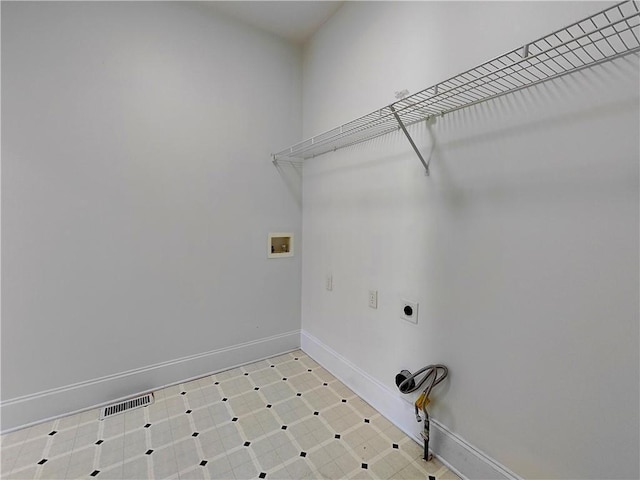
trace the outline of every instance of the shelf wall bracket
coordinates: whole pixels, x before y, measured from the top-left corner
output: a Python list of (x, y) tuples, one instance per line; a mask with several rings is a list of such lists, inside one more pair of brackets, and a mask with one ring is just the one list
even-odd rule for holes
[(389, 107), (400, 127), (407, 138), (412, 147), (425, 169), (427, 177), (430, 174), (429, 169), (429, 163), (425, 162), (424, 158), (416, 145), (397, 112), (393, 105), (389, 105)]

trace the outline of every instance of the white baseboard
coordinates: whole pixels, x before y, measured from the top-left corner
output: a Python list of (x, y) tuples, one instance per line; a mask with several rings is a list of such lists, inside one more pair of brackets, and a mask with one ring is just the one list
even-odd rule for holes
[(7, 400), (0, 403), (1, 433), (5, 433), (49, 420), (86, 410), (99, 407), (134, 396), (218, 372), (294, 350), (300, 347), (300, 329), (290, 332), (211, 351), (172, 360), (136, 369)]
[[(335, 376), (389, 420), (418, 443), (422, 443), (417, 432), (413, 405), (405, 400), (400, 393), (390, 389), (313, 336), (303, 330), (301, 334), (301, 349)], [(435, 419), (431, 417), (431, 430), (430, 447), (434, 455), (462, 479), (501, 479), (520, 480), (518, 476), (496, 461), (451, 431)]]

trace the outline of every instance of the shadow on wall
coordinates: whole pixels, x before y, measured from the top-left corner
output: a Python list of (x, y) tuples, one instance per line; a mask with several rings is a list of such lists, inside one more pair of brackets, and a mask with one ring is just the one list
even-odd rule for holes
[[(591, 197), (610, 195), (614, 192), (637, 190), (637, 169), (616, 175), (606, 168), (606, 162), (617, 156), (615, 145), (610, 145), (610, 155), (596, 159), (587, 152), (581, 151), (581, 146), (555, 134), (562, 127), (578, 130), (599, 119), (632, 112), (638, 108), (639, 95), (635, 95), (635, 101), (615, 95), (610, 84), (638, 82), (637, 58), (625, 57), (615, 62), (592, 68), (590, 72), (576, 72), (570, 78), (564, 77), (449, 114), (437, 119), (434, 137), (437, 141), (434, 150), (433, 170), (443, 199), (453, 211), (462, 209), (480, 198), (490, 202), (501, 202), (511, 197), (516, 189), (519, 198), (539, 198), (541, 194), (566, 197), (567, 192), (587, 194)], [(596, 131), (597, 138), (589, 137), (588, 142), (607, 143), (608, 131)], [(467, 177), (482, 181), (469, 182), (461, 167), (474, 172)], [(480, 165), (477, 152), (485, 152)], [(486, 152), (494, 153), (493, 158), (486, 158)]]
[(275, 163), (274, 165), (277, 169), (281, 177), (294, 200), (300, 208), (302, 205), (302, 165), (286, 162)]

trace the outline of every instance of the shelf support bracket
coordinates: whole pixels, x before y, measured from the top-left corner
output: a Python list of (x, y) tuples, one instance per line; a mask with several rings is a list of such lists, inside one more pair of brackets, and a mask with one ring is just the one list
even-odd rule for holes
[(407, 138), (413, 149), (426, 170), (426, 175), (429, 176), (429, 164), (425, 161), (423, 157), (412, 138), (401, 119), (397, 113), (393, 105), (389, 105), (389, 107), (400, 127)]

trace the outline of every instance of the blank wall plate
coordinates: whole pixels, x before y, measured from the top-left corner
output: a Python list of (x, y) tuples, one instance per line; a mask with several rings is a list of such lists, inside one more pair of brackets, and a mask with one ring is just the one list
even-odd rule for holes
[(418, 302), (402, 299), (401, 302), (401, 312), (400, 317), (405, 320), (412, 323), (417, 324), (418, 322)]
[(378, 295), (378, 294), (377, 290), (369, 290), (368, 299), (368, 304), (370, 308), (377, 309)]

